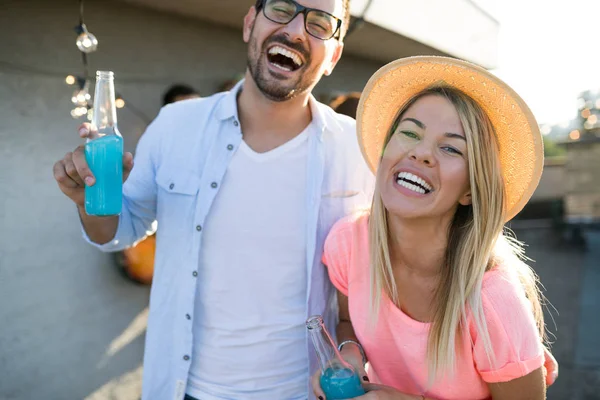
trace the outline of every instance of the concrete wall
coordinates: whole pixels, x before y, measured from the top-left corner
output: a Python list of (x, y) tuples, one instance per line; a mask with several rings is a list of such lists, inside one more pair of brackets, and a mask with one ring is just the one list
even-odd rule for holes
[(531, 199), (532, 202), (539, 201), (563, 199), (566, 195), (567, 187), (566, 177), (567, 177), (565, 164), (564, 160), (560, 160), (554, 161), (547, 158), (539, 184)]
[[(78, 23), (78, 2), (71, 0), (3, 0), (0, 5), (0, 399), (28, 399), (135, 398), (139, 382), (148, 289), (125, 280), (112, 265), (110, 256), (98, 252), (82, 240), (74, 207), (59, 191), (52, 177), (52, 164), (80, 143), (75, 129), (79, 123), (70, 117), (72, 88), (64, 83), (65, 75), (81, 73), (80, 53), (75, 46), (74, 26)], [(88, 27), (100, 40), (98, 51), (90, 56), (91, 70), (108, 69), (115, 71), (118, 91), (133, 105), (151, 119), (158, 112), (162, 92), (170, 84), (177, 81), (190, 83), (206, 94), (214, 92), (219, 84), (245, 69), (245, 47), (240, 32), (132, 6), (124, 2), (86, 1), (85, 17)], [(364, 60), (345, 58), (332, 77), (323, 80), (318, 92), (323, 93), (329, 90), (360, 90), (378, 65)], [(127, 108), (118, 111), (119, 124), (128, 150), (132, 150), (146, 123)]]

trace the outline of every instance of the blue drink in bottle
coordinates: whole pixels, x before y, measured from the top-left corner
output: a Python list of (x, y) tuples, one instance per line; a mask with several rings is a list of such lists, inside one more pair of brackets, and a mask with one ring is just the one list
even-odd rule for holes
[(328, 400), (339, 400), (350, 399), (365, 394), (364, 390), (357, 372), (354, 368), (342, 358), (329, 333), (324, 325), (323, 320), (321, 316), (312, 316), (307, 320), (306, 324), (321, 367), (321, 374), (320, 381), (321, 387)]
[(85, 210), (88, 215), (101, 216), (119, 215), (121, 213), (122, 201), (123, 169), (123, 139), (117, 128), (114, 83), (114, 76), (112, 71), (98, 71), (96, 77), (96, 84), (94, 98), (94, 104), (91, 133), (85, 146), (85, 154), (86, 160), (95, 178), (95, 183), (91, 186), (85, 186)]

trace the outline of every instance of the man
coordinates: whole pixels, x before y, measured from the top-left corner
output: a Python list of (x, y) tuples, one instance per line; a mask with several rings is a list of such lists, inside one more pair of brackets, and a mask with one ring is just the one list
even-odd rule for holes
[[(330, 75), (341, 55), (349, 17), (349, 0), (258, 0), (244, 18), (243, 38), (248, 44), (248, 65), (244, 80), (227, 93), (166, 106), (139, 141), (134, 168), (131, 153), (124, 154), (124, 207), (120, 217), (98, 218), (84, 214), (84, 183), (93, 184), (94, 178), (85, 161), (81, 146), (55, 164), (54, 175), (62, 191), (77, 204), (87, 240), (105, 252), (123, 249), (150, 233), (153, 222), (158, 220), (157, 248), (144, 360), (143, 400), (183, 399), (305, 399), (312, 396), (308, 377), (318, 368), (312, 346), (307, 339), (304, 322), (309, 315), (322, 314), (332, 332), (337, 314), (334, 292), (320, 261), (325, 237), (334, 222), (346, 214), (369, 205), (373, 177), (362, 159), (356, 138), (354, 121), (317, 102), (310, 93), (323, 75)], [(88, 124), (79, 129), (84, 138), (89, 132)]]

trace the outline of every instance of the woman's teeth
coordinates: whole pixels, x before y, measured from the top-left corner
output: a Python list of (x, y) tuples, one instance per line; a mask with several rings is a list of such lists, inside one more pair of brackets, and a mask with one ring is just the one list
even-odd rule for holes
[(398, 184), (404, 187), (414, 191), (418, 193), (425, 194), (431, 192), (432, 188), (425, 180), (421, 178), (414, 174), (407, 172), (400, 172), (397, 176), (396, 180)]

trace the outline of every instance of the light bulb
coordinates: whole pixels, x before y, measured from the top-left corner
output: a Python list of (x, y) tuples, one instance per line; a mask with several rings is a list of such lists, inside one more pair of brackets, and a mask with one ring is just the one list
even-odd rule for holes
[(80, 117), (86, 114), (87, 114), (87, 107), (78, 107), (76, 108), (78, 117)]
[(77, 38), (76, 43), (79, 50), (85, 53), (91, 53), (96, 50), (98, 45), (98, 41), (95, 36), (88, 31), (85, 25), (81, 25), (81, 32)]
[(72, 103), (78, 106), (86, 106), (88, 101), (91, 99), (91, 95), (88, 92), (86, 88), (81, 89), (77, 90), (73, 93), (72, 99)]
[(115, 106), (120, 109), (124, 107), (125, 106), (125, 102), (124, 99), (120, 98), (117, 98), (115, 101)]
[(69, 85), (73, 85), (75, 82), (75, 77), (71, 75), (68, 75), (65, 80), (65, 82)]
[(76, 107), (75, 109), (72, 109), (70, 113), (73, 118), (75, 119), (79, 118), (78, 112)]

